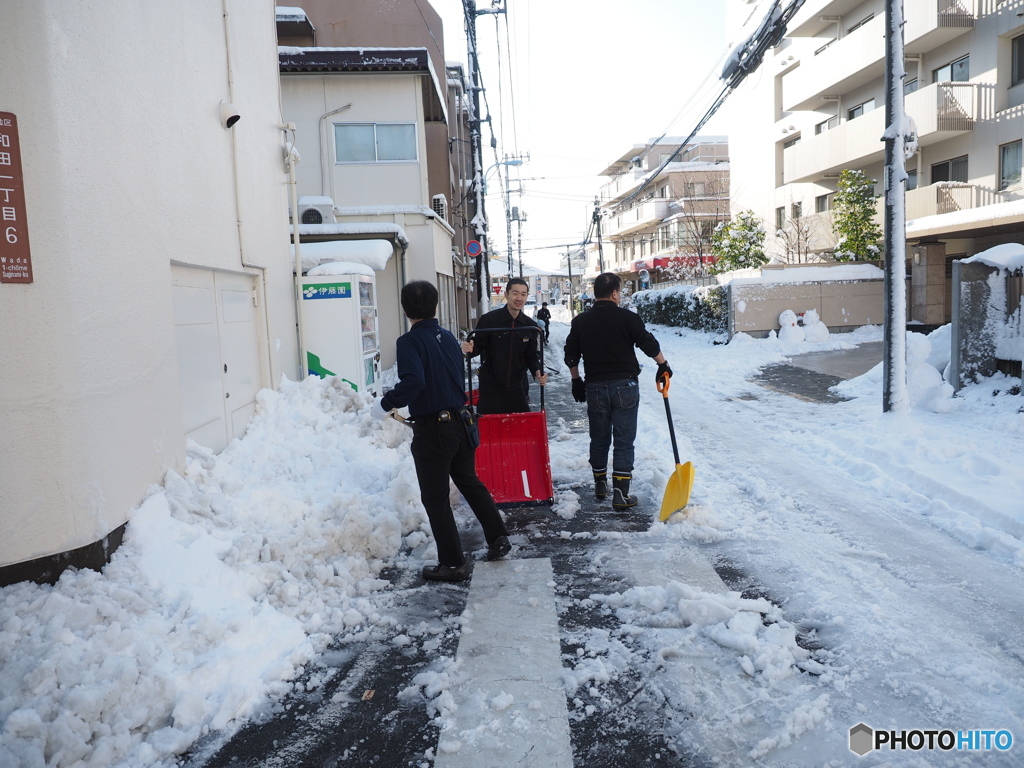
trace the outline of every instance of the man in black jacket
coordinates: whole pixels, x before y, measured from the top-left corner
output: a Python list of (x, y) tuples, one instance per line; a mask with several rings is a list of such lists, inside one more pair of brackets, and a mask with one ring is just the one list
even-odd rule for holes
[(385, 419), (391, 410), (408, 405), (413, 427), (412, 453), (423, 503), (436, 544), (439, 565), (422, 569), (423, 578), (435, 581), (462, 581), (470, 577), (449, 498), (449, 476), (463, 495), (483, 527), (490, 559), (502, 558), (511, 548), (506, 527), (491, 495), (476, 474), (472, 415), (464, 405), (465, 397), (462, 361), (458, 341), (435, 320), (438, 290), (427, 281), (413, 281), (403, 287), (400, 298), (403, 309), (412, 324), (411, 330), (397, 340), (397, 359), (399, 383), (373, 405), (371, 412), (375, 419)]
[[(646, 328), (642, 319), (632, 311), (620, 307), (621, 279), (613, 273), (601, 273), (594, 282), (595, 303), (592, 308), (574, 318), (566, 340), (564, 361), (572, 375), (572, 393), (576, 402), (587, 402), (590, 437), (590, 462), (593, 472), (596, 499), (603, 500), (608, 495), (607, 474), (608, 453), (614, 436), (612, 474), (613, 508), (621, 510), (636, 506), (639, 499), (630, 493), (639, 400), (638, 377), (641, 369), (633, 348), (638, 348), (658, 363), (656, 380), (673, 375), (656, 339)], [(586, 371), (586, 380), (580, 377), (578, 367), (582, 357)]]
[(483, 315), (477, 323), (476, 330), (484, 332), (475, 334), (473, 341), (462, 343), (462, 351), (467, 354), (482, 356), (479, 374), (479, 391), (478, 410), (479, 414), (493, 414), (529, 412), (529, 404), (526, 373), (528, 370), (541, 386), (546, 386), (547, 378), (540, 365), (539, 346), (540, 331), (536, 322), (522, 311), (528, 296), (529, 286), (523, 278), (511, 278), (506, 285), (506, 305)]

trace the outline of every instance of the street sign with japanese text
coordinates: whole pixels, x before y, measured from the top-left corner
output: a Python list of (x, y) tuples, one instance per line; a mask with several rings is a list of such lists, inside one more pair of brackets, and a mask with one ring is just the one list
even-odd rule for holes
[(20, 147), (16, 116), (12, 113), (0, 112), (0, 283), (32, 283), (33, 279), (20, 152)]

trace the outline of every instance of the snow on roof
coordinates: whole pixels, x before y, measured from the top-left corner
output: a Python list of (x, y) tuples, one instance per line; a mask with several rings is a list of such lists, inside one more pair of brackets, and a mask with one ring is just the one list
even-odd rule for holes
[(322, 196), (311, 195), (307, 196), (302, 196), (298, 198), (298, 206), (309, 205), (328, 205), (333, 206), (333, 199), (328, 196)]
[[(383, 271), (394, 252), (392, 244), (385, 240), (341, 240), (321, 242), (300, 243), (301, 258), (303, 271), (307, 272), (321, 265), (336, 262), (364, 265), (375, 271)], [(294, 258), (295, 248), (292, 244), (292, 254)]]
[(295, 22), (309, 21), (304, 10), (300, 7), (275, 6), (275, 11), (276, 21)]
[(840, 264), (831, 266), (809, 266), (778, 269), (743, 270), (720, 274), (718, 278), (719, 285), (743, 285), (773, 283), (799, 283), (883, 279), (884, 271), (870, 264)]
[(404, 246), (408, 245), (409, 241), (402, 227), (392, 223), (376, 223), (356, 222), (358, 223), (324, 224), (299, 224), (300, 237), (332, 235), (374, 235), (381, 234), (392, 235), (399, 244)]
[(1001, 244), (963, 260), (964, 263), (980, 263), (1013, 272), (1024, 270), (1024, 245), (1017, 243)]
[(337, 275), (358, 274), (374, 276), (375, 270), (371, 267), (364, 264), (352, 262), (327, 262), (308, 270), (307, 277), (320, 276)]

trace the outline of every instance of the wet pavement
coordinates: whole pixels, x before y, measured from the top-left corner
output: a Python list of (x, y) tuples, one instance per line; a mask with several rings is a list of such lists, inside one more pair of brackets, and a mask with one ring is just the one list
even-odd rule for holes
[(762, 369), (753, 382), (767, 389), (812, 402), (827, 403), (841, 402), (845, 399), (831, 391), (832, 387), (844, 380), (861, 376), (883, 360), (883, 342), (866, 342), (853, 349), (810, 353), (793, 356), (788, 363), (770, 365)]
[[(332, 768), (343, 765), (376, 766), (431, 766), (441, 735), (424, 696), (408, 696), (418, 673), (435, 669), (439, 658), (456, 658), (472, 583), (438, 584), (423, 582), (416, 567), (381, 574), (392, 583), (387, 614), (397, 621), (370, 629), (358, 642), (339, 643), (308, 664), (290, 695), (270, 702), (229, 739), (213, 732), (182, 759), (184, 768)], [(579, 493), (581, 509), (570, 519), (559, 518), (547, 505), (504, 509), (514, 549), (509, 559), (548, 559), (553, 577), (561, 659), (571, 667), (594, 629), (615, 629), (619, 619), (587, 598), (592, 594), (620, 592), (651, 577), (614, 564), (606, 536), (640, 534), (648, 529), (658, 500), (642, 498), (640, 507), (629, 513), (614, 512), (609, 502), (594, 501), (589, 477), (580, 477), (574, 486), (556, 486), (556, 494), (572, 487)], [(693, 755), (679, 754), (664, 735), (693, 715), (670, 707), (661, 691), (648, 684), (649, 662), (638, 655), (634, 665), (602, 688), (602, 707), (588, 707), (590, 694), (584, 687), (574, 693), (566, 708), (573, 765), (589, 768), (618, 768), (622, 766), (703, 766)], [(881, 360), (881, 342), (849, 350), (795, 356), (788, 364), (767, 367), (756, 381), (762, 386), (819, 403), (838, 400), (828, 389), (842, 379), (861, 374)], [(710, 563), (689, 551), (680, 553), (678, 567), (657, 577), (685, 581), (713, 591), (738, 590), (746, 596), (759, 596), (758, 587), (728, 563)], [(546, 392), (549, 423), (561, 416), (573, 431), (586, 431), (585, 409), (572, 401), (567, 382), (553, 382)], [(479, 526), (467, 519), (462, 542), (467, 553), (485, 549)], [(401, 642), (400, 636), (413, 636), (416, 643)], [(600, 548), (602, 561), (598, 566), (594, 555)], [(532, 759), (521, 764), (544, 766)]]

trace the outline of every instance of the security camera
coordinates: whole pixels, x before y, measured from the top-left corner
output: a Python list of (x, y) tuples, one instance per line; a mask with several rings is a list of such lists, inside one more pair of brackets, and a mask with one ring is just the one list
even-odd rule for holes
[(220, 119), (225, 129), (230, 129), (240, 118), (237, 108), (231, 103), (222, 100), (220, 103)]

